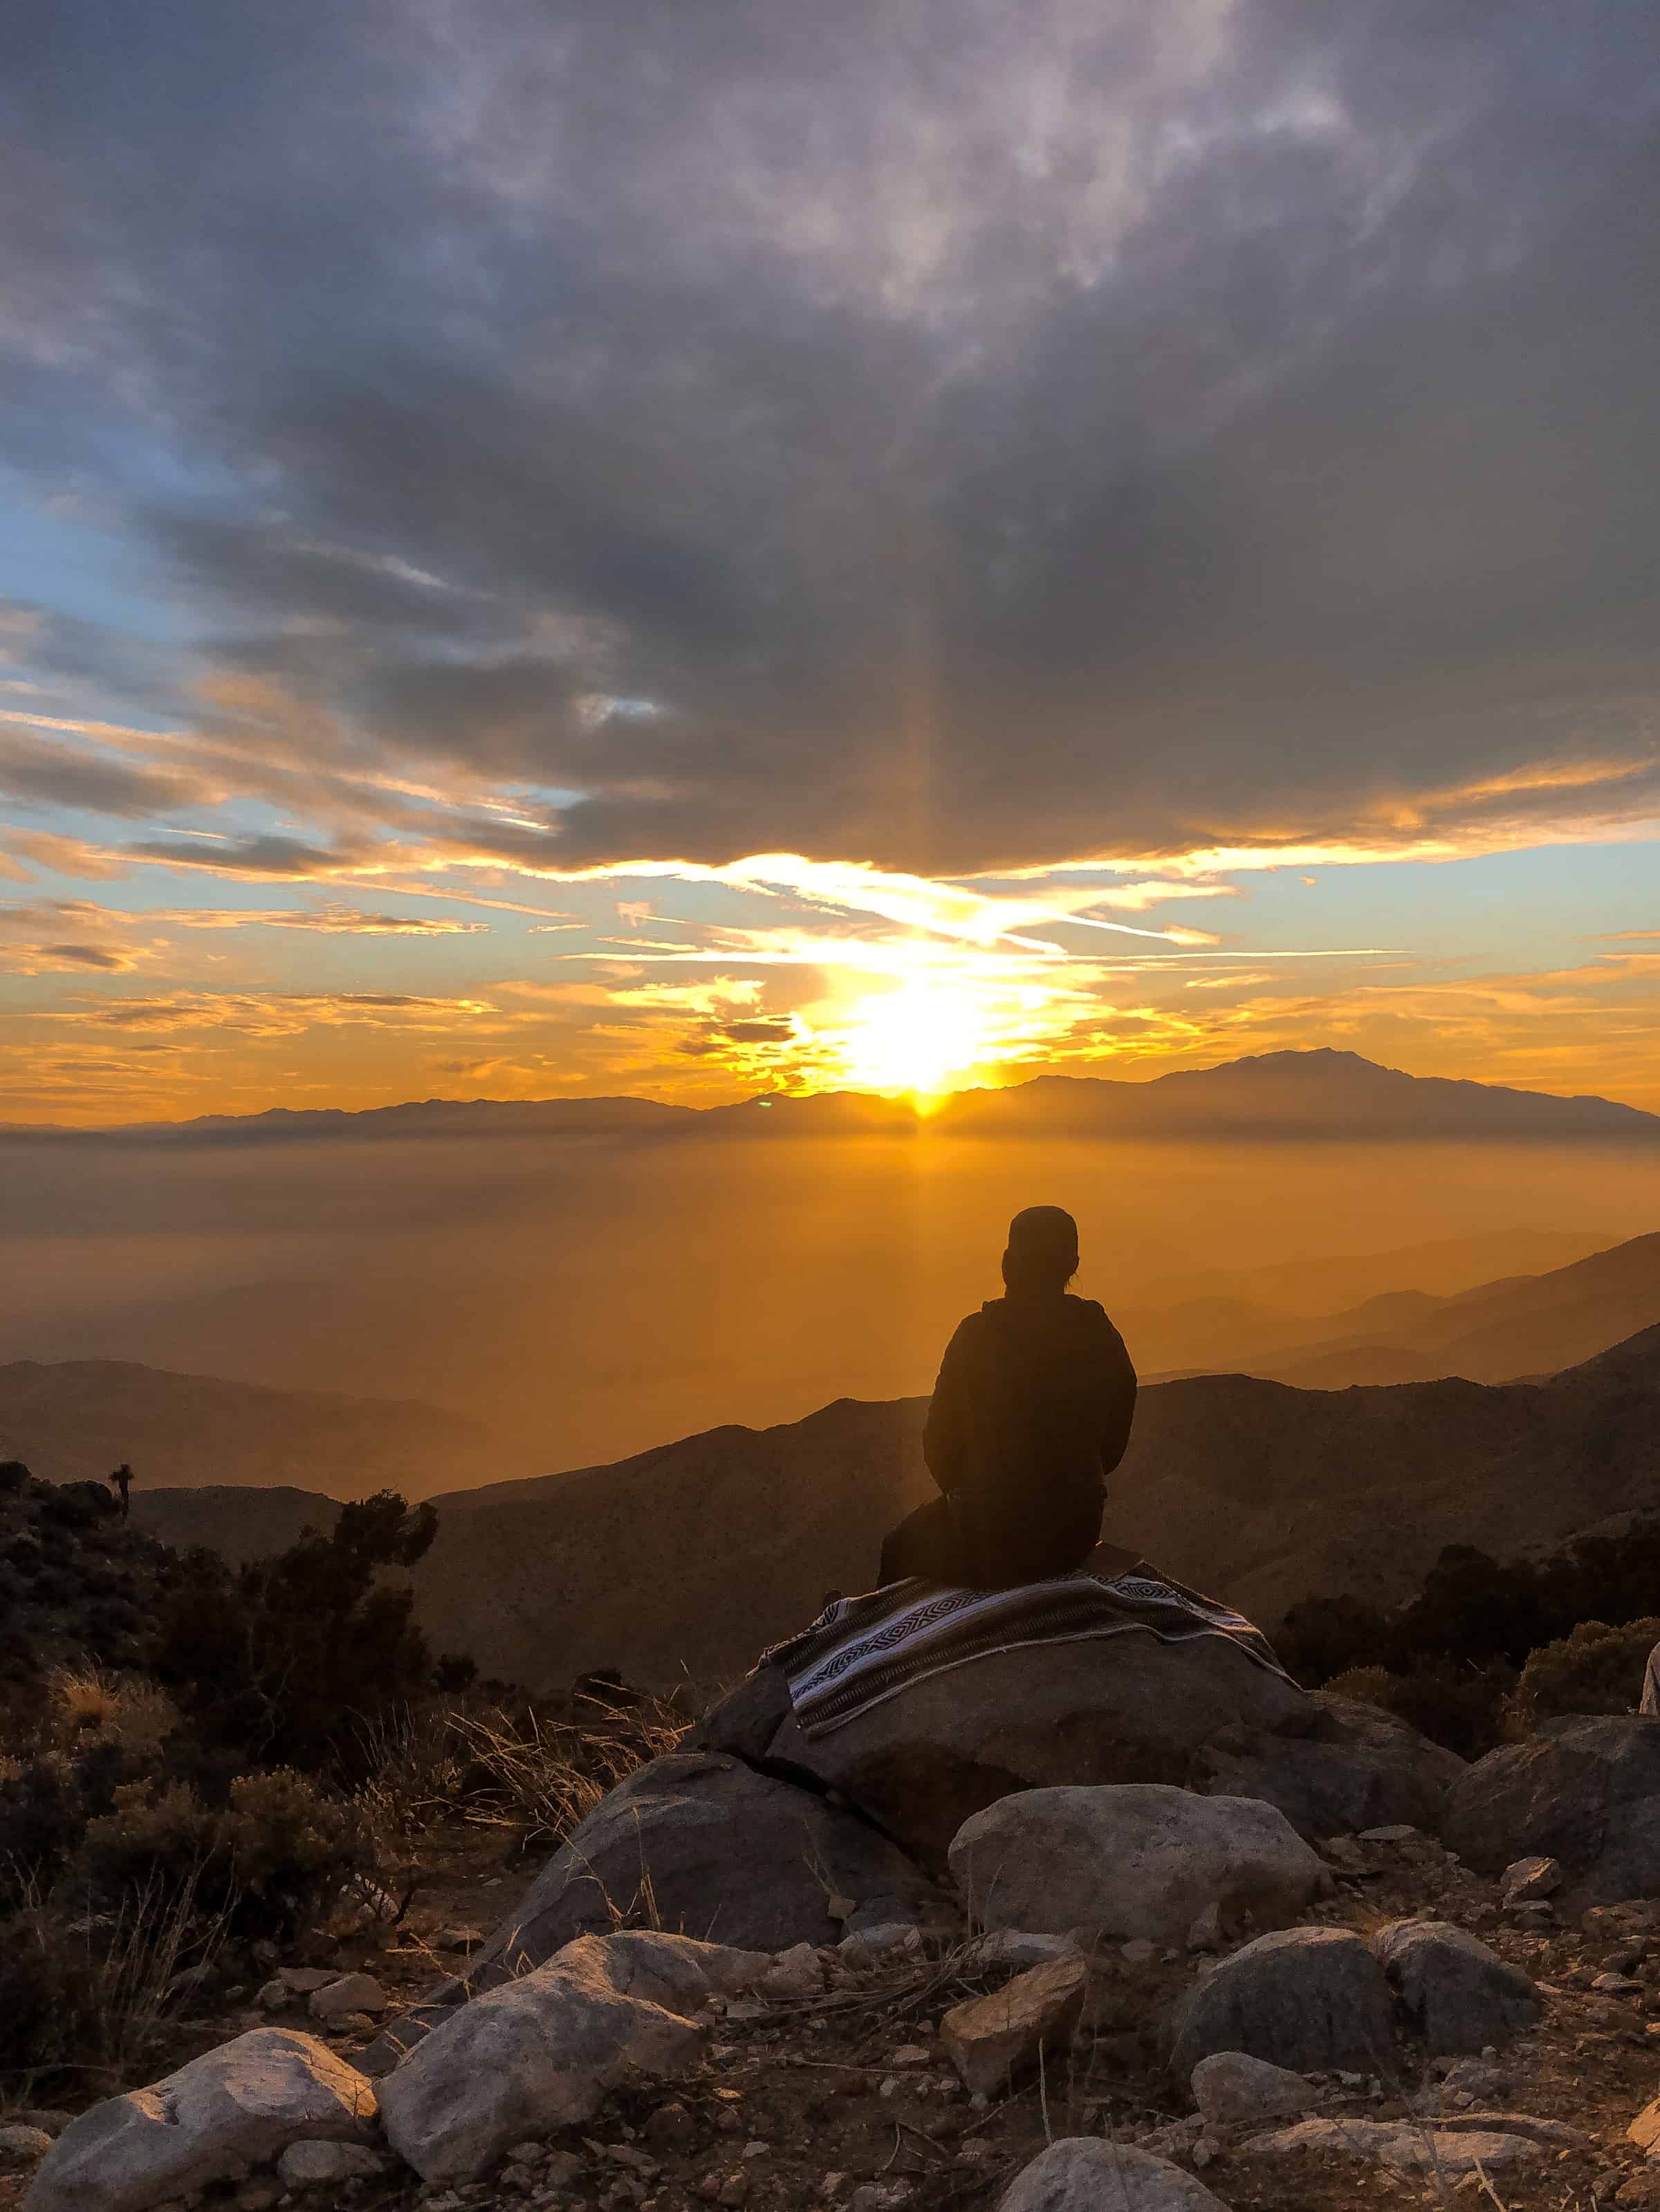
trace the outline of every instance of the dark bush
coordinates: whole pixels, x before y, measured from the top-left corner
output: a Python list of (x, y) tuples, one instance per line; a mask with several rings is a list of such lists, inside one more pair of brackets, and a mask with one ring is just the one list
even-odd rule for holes
[(1481, 1668), (1432, 1665), (1394, 1674), (1378, 1665), (1351, 1669), (1335, 1677), (1323, 1686), (1330, 1692), (1370, 1703), (1411, 1724), (1423, 1735), (1468, 1760), (1479, 1758), (1503, 1741), (1507, 1717), (1507, 1698), (1516, 1680), (1515, 1672), (1499, 1662)]
[(96, 1528), (102, 1521), (113, 1516), (118, 1509), (113, 1495), (104, 1484), (88, 1480), (79, 1480), (52, 1488), (41, 1503), (41, 1516), (47, 1524), (76, 1529)]
[(321, 1914), (328, 1899), (350, 1875), (373, 1868), (373, 1843), (352, 1808), (300, 1773), (281, 1770), (233, 1779), (224, 1808), (205, 1807), (187, 1783), (174, 1779), (132, 1784), (116, 1790), (112, 1810), (88, 1824), (77, 1869), (94, 1895), (112, 1905), (141, 1897), (188, 1903), (195, 1911), (220, 1916), (236, 1937), (293, 1937)]
[(206, 1743), (235, 1751), (253, 1763), (354, 1774), (365, 1735), (387, 1710), (425, 1692), (433, 1669), (429, 1646), (412, 1620), (413, 1591), (379, 1581), (381, 1569), (411, 1565), (423, 1555), (437, 1529), (436, 1513), (427, 1504), (411, 1511), (396, 1493), (384, 1492), (344, 1508), (331, 1534), (309, 1530), (286, 1553), (234, 1570), (211, 1552), (189, 1553), (162, 1602), (155, 1673), (177, 1698)]
[(1569, 1635), (1580, 1622), (1594, 1620), (1615, 1626), (1648, 1614), (1660, 1589), (1660, 1515), (1639, 1516), (1623, 1536), (1584, 1536), (1547, 1559), (1501, 1563), (1469, 1547), (1448, 1547), (1412, 1602), (1389, 1615), (1348, 1596), (1310, 1598), (1289, 1610), (1280, 1641), (1287, 1665), (1301, 1681), (1316, 1685), (1348, 1668), (1381, 1667), (1402, 1675), (1425, 1667), (1483, 1668), (1495, 1662), (1519, 1668), (1532, 1650)]
[(1579, 1623), (1568, 1637), (1544, 1645), (1529, 1655), (1509, 1702), (1508, 1717), (1513, 1733), (1525, 1734), (1548, 1718), (1571, 1714), (1626, 1713), (1635, 1710), (1640, 1697), (1647, 1657), (1660, 1638), (1660, 1618), (1648, 1617), (1615, 1627), (1596, 1620)]

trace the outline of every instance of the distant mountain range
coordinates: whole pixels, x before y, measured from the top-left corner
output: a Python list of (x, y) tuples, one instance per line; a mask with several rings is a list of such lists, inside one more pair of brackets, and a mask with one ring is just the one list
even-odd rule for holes
[(1003, 1088), (963, 1091), (945, 1096), (921, 1119), (911, 1101), (854, 1093), (759, 1097), (730, 1106), (700, 1110), (631, 1097), (512, 1102), (435, 1100), (356, 1112), (289, 1109), (93, 1131), (10, 1124), (0, 1135), (56, 1142), (192, 1145), (477, 1136), (538, 1138), (615, 1136), (663, 1139), (937, 1135), (1039, 1138), (1523, 1140), (1547, 1142), (1660, 1139), (1660, 1116), (1596, 1097), (1563, 1097), (1464, 1080), (1414, 1077), (1341, 1050), (1278, 1052), (1140, 1081), (1047, 1075)]
[(1157, 1340), (1166, 1349), (1183, 1328), (1207, 1347), (1190, 1370), (1213, 1372), (1236, 1366), (1244, 1372), (1316, 1389), (1420, 1382), (1451, 1375), (1488, 1382), (1553, 1374), (1660, 1322), (1660, 1233), (1650, 1233), (1542, 1273), (1514, 1277), (1444, 1297), (1414, 1289), (1386, 1293), (1292, 1331), (1265, 1310), (1243, 1302), (1201, 1301), (1157, 1317), (1157, 1330), (1138, 1337), (1134, 1315), (1120, 1320), (1144, 1372), (1157, 1371), (1146, 1345)]
[(47, 1363), (24, 1360), (0, 1364), (0, 1460), (20, 1459), (48, 1480), (103, 1480), (119, 1462), (131, 1462), (141, 1487), (216, 1485), (234, 1494), (261, 1492), (264, 1486), (300, 1486), (291, 1494), (354, 1498), (386, 1486), (414, 1498), (502, 1472), (502, 1449), (481, 1425), (452, 1411), (416, 1401), (283, 1390), (116, 1361), (82, 1360)]
[[(470, 1505), (510, 1493), (519, 1501), (586, 1479), (586, 1472), (515, 1480), (525, 1462), (480, 1423), (432, 1404), (270, 1388), (120, 1360), (0, 1364), (0, 1457), (18, 1456), (52, 1480), (103, 1475), (121, 1459), (133, 1462), (143, 1486), (291, 1487), (294, 1496), (350, 1497), (387, 1484), (416, 1498), (441, 1492)], [(1326, 1314), (1298, 1314), (1221, 1293), (1116, 1316), (1145, 1381), (1179, 1379), (1160, 1370), (1161, 1353), (1184, 1376), (1235, 1371), (1319, 1391), (1429, 1381), (1451, 1375), (1484, 1382), (1541, 1377), (1576, 1364), (1660, 1321), (1660, 1232), (1530, 1275), (1516, 1275), (1448, 1294), (1403, 1288)], [(1554, 1232), (1508, 1232), (1485, 1241), (1450, 1240), (1415, 1255), (1431, 1278), (1468, 1271), (1475, 1251), (1548, 1256), (1583, 1241)], [(1260, 1284), (1289, 1301), (1341, 1285), (1377, 1261), (1363, 1258), (1263, 1271)], [(216, 1302), (204, 1299), (198, 1320), (208, 1341)]]
[[(1110, 1485), (1106, 1535), (1272, 1626), (1304, 1595), (1346, 1591), (1381, 1604), (1404, 1599), (1450, 1541), (1512, 1555), (1660, 1504), (1660, 1326), (1545, 1382), (1488, 1386), (1456, 1378), (1391, 1388), (1307, 1390), (1237, 1374), (1190, 1378), (1145, 1389), (1128, 1455)], [(653, 1685), (735, 1677), (765, 1644), (806, 1623), (829, 1588), (867, 1588), (884, 1530), (931, 1490), (919, 1450), (925, 1400), (840, 1401), (800, 1421), (761, 1431), (724, 1426), (603, 1468), (439, 1498), (440, 1537), (416, 1573), (420, 1618), (439, 1646), (471, 1650), (486, 1670), (537, 1686), (562, 1686), (584, 1668), (611, 1665)], [(134, 1500), (140, 1521), (166, 1539), (248, 1553), (332, 1514), (329, 1499), (264, 1493), (256, 1537), (245, 1492), (149, 1492)]]

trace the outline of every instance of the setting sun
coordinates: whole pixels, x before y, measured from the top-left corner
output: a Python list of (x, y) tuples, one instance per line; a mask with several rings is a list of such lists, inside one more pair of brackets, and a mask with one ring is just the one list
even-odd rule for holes
[(971, 993), (920, 981), (862, 999), (854, 1007), (847, 1027), (836, 1040), (851, 1083), (883, 1091), (931, 1094), (950, 1087), (952, 1077), (962, 1077), (987, 1054), (992, 1042), (988, 1010)]

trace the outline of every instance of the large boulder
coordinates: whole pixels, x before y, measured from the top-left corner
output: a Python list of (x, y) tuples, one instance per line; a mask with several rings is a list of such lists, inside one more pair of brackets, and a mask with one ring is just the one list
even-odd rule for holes
[(908, 1686), (903, 1693), (818, 1737), (809, 1738), (790, 1714), (780, 1671), (764, 1668), (706, 1718), (699, 1741), (727, 1744), (779, 1771), (794, 1771), (846, 1794), (929, 1867), (938, 1869), (964, 1820), (1013, 1791), (1051, 1786), (1146, 1783), (1266, 1799), (1309, 1837), (1353, 1831), (1362, 1811), (1367, 1826), (1397, 1820), (1434, 1828), (1449, 1759), (1384, 1716), (1311, 1697), (1219, 1636), (1168, 1644), (1145, 1632), (993, 1653)]
[(1285, 1925), (1335, 1886), (1327, 1867), (1275, 1808), (1256, 1800), (1203, 1796), (1166, 1784), (1129, 1784), (1030, 1790), (1005, 1797), (967, 1820), (949, 1849), (950, 1869), (974, 1917), (982, 1926), (1061, 1934), (1076, 1928), (1099, 1936), (1182, 1943), (1200, 1917), (1213, 1906), (1222, 1925), (1239, 1926), (1248, 1915), (1259, 1929)]
[(648, 1930), (578, 1938), (552, 1962), (463, 2005), (429, 2033), (381, 2085), (381, 2112), (391, 2146), (428, 2182), (468, 2181), (486, 2171), (514, 2142), (588, 2119), (611, 2090), (630, 2075), (673, 2076), (690, 2069), (702, 2052), (706, 2037), (694, 2018), (712, 1996), (750, 1986), (770, 1962), (763, 1957)]
[(1022, 2170), (1004, 2197), (999, 2212), (1227, 2212), (1227, 2207), (1195, 2176), (1152, 2152), (1100, 2137), (1064, 2137), (1054, 2142)]
[(900, 1849), (856, 1814), (733, 1758), (702, 1753), (676, 1753), (650, 1762), (611, 1791), (550, 1860), (513, 1916), (495, 1932), (475, 1958), (467, 1981), (475, 1989), (493, 1963), (514, 1973), (542, 1963), (578, 1934), (610, 1929), (634, 1916), (708, 1941), (775, 1953), (799, 1943), (830, 1944), (843, 1932), (826, 1908), (836, 1893), (858, 1903), (874, 1897), (903, 1899), (921, 1910), (938, 1911), (939, 1893)]
[(1213, 1792), (1259, 1797), (1278, 1807), (1300, 1834), (1312, 1838), (1357, 1833), (1368, 1828), (1405, 1823), (1432, 1835), (1439, 1832), (1449, 1793), (1466, 1771), (1466, 1761), (1393, 1715), (1365, 1703), (1317, 1692), (1310, 1696), (1306, 1728), (1264, 1730), (1235, 1722), (1204, 1747), (1200, 1761), (1202, 1786)]
[(1652, 1896), (1660, 1891), (1660, 1719), (1631, 1716), (1594, 1716), (1552, 1721), (1522, 1743), (1501, 1747), (1468, 1768), (1450, 1794), (1443, 1834), (1449, 1847), (1480, 1872), (1497, 1875), (1523, 1856), (1559, 1860), (1566, 1881), (1559, 1903), (1572, 1914), (1594, 1905)]
[(319, 2040), (279, 2027), (251, 2031), (200, 2057), (150, 2087), (125, 2093), (92, 2107), (62, 2132), (47, 2153), (23, 2201), (27, 2212), (142, 2212), (279, 2155), (289, 2144), (304, 2140), (367, 2141), (377, 2109), (372, 2084)]
[(1540, 1991), (1524, 1971), (1506, 1962), (1470, 1933), (1450, 1923), (1403, 1920), (1388, 1923), (1373, 1934), (1372, 1950), (1432, 2054), (1476, 2053), (1509, 2040), (1537, 2023), (1543, 2008)]
[(897, 1846), (852, 1811), (827, 1803), (823, 1795), (755, 1771), (734, 1757), (696, 1751), (672, 1753), (647, 1764), (611, 1791), (550, 1858), (520, 1902), (474, 1954), (464, 1975), (436, 1990), (426, 2004), (400, 2019), (363, 2056), (368, 2071), (381, 2075), (455, 2005), (544, 1963), (579, 1935), (608, 1931), (635, 1918), (703, 1940), (773, 1953), (802, 1943), (829, 1946), (844, 1933), (826, 1907), (836, 1893), (858, 1904), (879, 1897), (915, 1920), (946, 1910), (938, 1891)]
[(1172, 2019), (1172, 2066), (1181, 2079), (1188, 2080), (1201, 2060), (1219, 2051), (1238, 2051), (1298, 2073), (1329, 2070), (1385, 2072), (1393, 2063), (1393, 2002), (1384, 1974), (1364, 1942), (1347, 1929), (1296, 1928), (1263, 1936), (1223, 1960), (1179, 2002)]

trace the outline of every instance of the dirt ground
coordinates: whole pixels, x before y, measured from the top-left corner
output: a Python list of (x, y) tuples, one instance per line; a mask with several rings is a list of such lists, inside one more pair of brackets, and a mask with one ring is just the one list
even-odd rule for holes
[[(347, 2185), (336, 2194), (283, 2197), (266, 2176), (201, 2199), (253, 2212), (326, 2203), (363, 2212), (555, 2205), (587, 2212), (696, 2212), (709, 2203), (754, 2212), (926, 2212), (995, 2203), (1014, 2174), (1052, 2138), (1082, 2134), (1144, 2142), (1195, 2169), (1231, 2212), (1331, 2212), (1360, 2204), (1502, 2206), (1505, 2212), (1590, 2212), (1593, 2206), (1660, 2203), (1660, 2173), (1625, 2136), (1629, 2122), (1660, 2090), (1660, 1902), (1530, 1920), (1500, 1911), (1496, 1887), (1470, 1875), (1427, 1838), (1343, 1851), (1338, 1897), (1310, 1917), (1367, 1935), (1383, 1919), (1422, 1911), (1463, 1924), (1535, 1977), (1547, 1996), (1543, 2024), (1496, 2057), (1500, 2084), (1479, 2106), (1569, 2124), (1577, 2141), (1543, 2148), (1536, 2162), (1487, 2178), (1396, 2174), (1336, 2154), (1268, 2158), (1219, 2135), (1193, 2148), (1194, 2126), (1159, 2135), (1191, 2112), (1185, 2092), (1159, 2064), (1158, 2021), (1203, 1965), (1186, 1954), (1132, 1966), (1115, 1946), (1097, 1954), (1084, 2020), (1070, 2049), (986, 2103), (971, 2100), (941, 2053), (939, 2023), (952, 2004), (994, 1984), (965, 1976), (960, 1952), (916, 1956), (833, 1984), (823, 1996), (769, 2008), (741, 1999), (715, 2008), (706, 2061), (690, 2080), (625, 2088), (585, 2128), (550, 2132), (546, 2147), (569, 2154), (557, 2177), (526, 2160), (454, 2193), (400, 2180)], [(319, 1962), (374, 1972), (395, 2009), (416, 2002), (454, 1962), (435, 1954), (435, 1938), (457, 1923), (485, 1929), (505, 1912), (535, 1866), (510, 1860), (502, 1838), (454, 1824), (430, 1835), (423, 1850), (423, 1883), (403, 1923), (334, 1944)], [(1321, 2112), (1364, 2119), (1421, 2114), (1441, 2092), (1428, 2057), (1408, 2048), (1398, 2081), (1329, 2083)], [(246, 1989), (179, 2027), (178, 2061), (270, 2018), (304, 2026), (304, 2010), (258, 2014)], [(0, 2208), (21, 2202), (22, 2179), (0, 2178)], [(330, 2039), (348, 2057), (368, 2040), (362, 2030)], [(1598, 1990), (1591, 1982), (1612, 1971), (1622, 1986)]]

